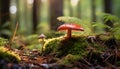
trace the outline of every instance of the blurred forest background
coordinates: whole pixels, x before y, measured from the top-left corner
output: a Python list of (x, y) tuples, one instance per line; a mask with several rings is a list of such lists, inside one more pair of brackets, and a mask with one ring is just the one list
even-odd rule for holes
[[(120, 0), (0, 0), (0, 37), (10, 38), (12, 36), (16, 26), (16, 23), (20, 24), (19, 25), (17, 32), (17, 34), (22, 35), (27, 35), (36, 34), (47, 33), (52, 31), (56, 31), (58, 26), (62, 24), (63, 23), (59, 21), (58, 22), (57, 17), (62, 16), (76, 17), (82, 20), (88, 21), (90, 25), (92, 22), (99, 23), (104, 23), (104, 21), (102, 13), (106, 13), (113, 14), (119, 17), (120, 17), (120, 13), (119, 15), (120, 9)], [(106, 22), (107, 25), (112, 27), (113, 25), (113, 23), (109, 21)], [(102, 31), (100, 30), (104, 31), (104, 29), (100, 28), (96, 30), (99, 32)]]

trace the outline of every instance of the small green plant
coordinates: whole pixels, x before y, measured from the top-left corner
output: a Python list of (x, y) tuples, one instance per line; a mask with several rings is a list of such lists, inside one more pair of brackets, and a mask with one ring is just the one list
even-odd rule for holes
[(0, 46), (3, 46), (9, 42), (8, 39), (3, 39), (5, 38), (0, 37)]
[(11, 31), (12, 31), (10, 28), (10, 23), (8, 22), (4, 23), (3, 22), (0, 26), (0, 37), (3, 37), (8, 38), (12, 35)]
[(32, 35), (31, 35), (28, 36), (24, 39), (27, 44), (26, 48), (31, 49), (31, 50), (34, 49), (41, 49), (42, 47), (39, 42), (38, 36), (40, 35), (34, 34)]
[(113, 27), (108, 27), (110, 32), (112, 33), (115, 38), (120, 40), (120, 35), (119, 37), (120, 29), (120, 18), (114, 15), (110, 14), (104, 14), (104, 18), (105, 22), (109, 20), (113, 23)]

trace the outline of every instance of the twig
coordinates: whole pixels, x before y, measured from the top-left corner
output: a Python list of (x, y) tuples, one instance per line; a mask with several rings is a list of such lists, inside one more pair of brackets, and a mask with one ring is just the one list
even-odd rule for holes
[(114, 55), (112, 54), (106, 58), (103, 62), (105, 62), (112, 56)]
[(17, 22), (13, 35), (13, 37), (11, 39), (11, 44), (13, 42), (18, 28), (18, 22)]
[(91, 59), (93, 54), (92, 51), (93, 50), (90, 50), (90, 54), (89, 61), (89, 63)]
[(83, 58), (82, 59), (83, 61), (89, 65), (93, 65), (92, 64), (88, 62), (88, 61)]
[(118, 52), (116, 46), (115, 48), (115, 59), (114, 63), (116, 63), (117, 59), (117, 54)]

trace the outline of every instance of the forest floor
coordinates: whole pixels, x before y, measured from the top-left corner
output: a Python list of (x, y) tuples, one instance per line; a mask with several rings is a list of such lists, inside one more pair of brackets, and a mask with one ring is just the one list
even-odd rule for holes
[[(71, 63), (66, 64), (62, 64), (58, 61), (64, 58), (66, 56), (57, 57), (53, 54), (50, 53), (48, 54), (41, 53), (40, 51), (36, 49), (32, 50), (27, 49), (23, 48), (25, 49), (13, 49), (11, 50), (18, 54), (19, 54), (19, 55), (21, 59), (21, 61), (19, 62), (6, 62), (6, 60), (1, 60), (0, 58), (0, 69), (120, 69), (120, 50), (118, 46), (116, 46), (116, 43), (112, 43), (114, 41), (108, 40), (106, 44), (110, 46), (115, 46), (111, 48), (107, 48), (104, 52), (103, 50), (101, 53), (94, 52), (94, 49), (92, 48), (88, 48), (91, 49), (87, 55), (79, 60), (75, 61)], [(117, 43), (118, 45), (119, 43), (119, 42)]]
[[(17, 50), (17, 52), (20, 56), (22, 60), (18, 63), (14, 62), (16, 63), (3, 63), (2, 69), (120, 69), (120, 66), (116, 64), (118, 64), (120, 63), (116, 61), (120, 61), (120, 53), (119, 51), (115, 53), (110, 52), (112, 53), (111, 54), (107, 52), (106, 54), (106, 52), (102, 53), (106, 58), (101, 59), (103, 58), (98, 54), (91, 54), (91, 56), (83, 58), (82, 60), (79, 60), (69, 64), (64, 65), (60, 65), (60, 64), (56, 62), (54, 55), (49, 55), (45, 56), (40, 54), (39, 51), (35, 50), (33, 51), (28, 50), (28, 51), (24, 50)], [(29, 55), (25, 54), (25, 52), (28, 52), (29, 51), (30, 55), (29, 53)], [(0, 61), (0, 62), (4, 62), (2, 61)]]
[[(113, 54), (106, 55), (106, 58), (104, 59), (100, 59), (103, 58), (98, 56), (100, 55), (91, 55), (91, 57), (92, 58), (87, 57), (82, 60), (76, 61), (70, 64), (63, 65), (59, 65), (59, 63), (56, 63), (56, 59), (55, 61), (53, 55), (41, 56), (40, 57), (38, 52), (36, 52), (36, 56), (34, 51), (34, 55), (30, 56), (21, 56), (22, 60), (20, 64), (21, 65), (25, 66), (26, 65), (30, 65), (30, 69), (32, 68), (33, 69), (120, 69), (120, 66), (116, 64), (119, 64), (119, 62), (116, 62), (120, 60), (120, 52), (117, 52), (116, 55), (112, 53)], [(89, 58), (89, 60), (87, 59)]]

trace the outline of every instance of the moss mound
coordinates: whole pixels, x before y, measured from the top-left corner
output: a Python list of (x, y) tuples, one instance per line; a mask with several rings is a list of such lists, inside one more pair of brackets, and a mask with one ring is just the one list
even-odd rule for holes
[[(95, 62), (94, 59), (100, 61), (98, 62), (102, 61), (102, 57), (100, 56), (102, 55), (107, 51), (105, 50), (111, 49), (111, 50), (115, 49), (116, 46), (117, 48), (115, 40), (113, 37), (109, 37), (108, 35), (104, 35), (88, 36), (81, 36), (73, 35), (75, 36), (71, 36), (73, 37), (69, 39), (66, 39), (63, 37), (54, 38), (50, 39), (46, 39), (45, 43), (43, 47), (43, 54), (46, 55), (51, 55), (61, 59), (62, 60), (58, 61), (58, 63), (63, 65), (66, 64), (72, 63), (72, 62), (80, 60), (82, 61), (82, 59), (87, 58), (86, 60), (88, 60), (92, 57), (91, 61), (90, 62), (90, 63), (94, 63)], [(100, 62), (102, 63), (104, 62)]]
[(14, 62), (17, 61), (17, 62), (21, 60), (22, 59), (18, 56), (20, 55), (15, 54), (13, 51), (9, 51), (9, 50), (3, 47), (0, 47), (0, 59), (2, 59), (6, 60), (10, 62)]
[(88, 53), (86, 50), (88, 45), (87, 46), (86, 38), (84, 37), (73, 37), (69, 39), (65, 39), (61, 37), (57, 37), (59, 38), (54, 38), (47, 40), (45, 44), (44, 45), (44, 53), (49, 54), (50, 53), (54, 54), (54, 55), (59, 57), (63, 56), (67, 56), (65, 55), (69, 54), (82, 56)]
[(49, 53), (53, 53), (57, 52), (58, 45), (59, 45), (62, 39), (63, 38), (51, 38), (53, 39), (48, 39), (46, 40), (44, 45), (43, 48), (44, 53), (48, 54)]

